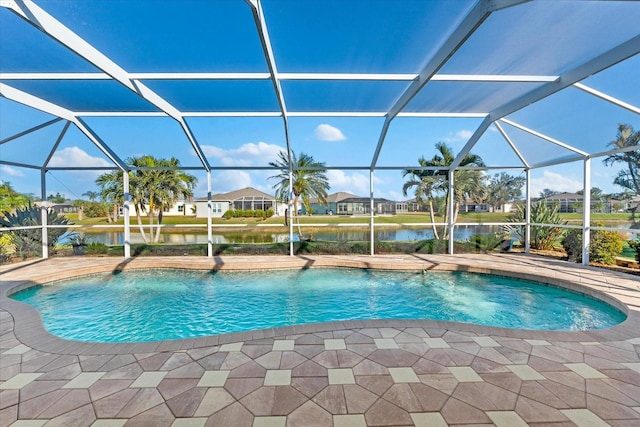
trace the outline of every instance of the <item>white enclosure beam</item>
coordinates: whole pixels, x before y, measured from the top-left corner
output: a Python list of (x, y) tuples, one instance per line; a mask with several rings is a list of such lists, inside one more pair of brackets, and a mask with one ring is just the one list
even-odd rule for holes
[[(270, 73), (243, 73), (239, 72), (221, 73), (182, 72), (147, 72), (143, 73), (129, 72), (127, 77), (132, 80), (269, 80), (271, 77)], [(279, 80), (330, 81), (414, 81), (419, 74), (381, 73), (278, 73)], [(481, 75), (467, 74), (436, 74), (430, 80), (435, 81), (474, 82), (550, 82), (558, 80), (559, 76), (535, 75), (495, 75), (485, 74)], [(44, 72), (32, 73), (6, 72), (0, 74), (0, 79), (5, 80), (112, 80), (111, 76), (105, 73), (76, 73)]]
[[(547, 97), (588, 77), (626, 59), (636, 54), (640, 53), (640, 34), (590, 60), (582, 64), (560, 76), (560, 80), (544, 84), (521, 96), (506, 103), (492, 111), (489, 116), (490, 121), (492, 122), (505, 117), (529, 105)], [(461, 161), (471, 150), (477, 142), (481, 135), (474, 134), (469, 140), (458, 154), (451, 166), (455, 168), (459, 165)]]
[(503, 117), (500, 121), (508, 124), (530, 134), (547, 141), (552, 143), (560, 147), (581, 155), (586, 157), (589, 155), (585, 151), (581, 150), (555, 139), (536, 131), (519, 124)]
[(454, 178), (455, 170), (451, 169), (448, 172), (448, 195), (449, 199), (448, 214), (448, 224), (447, 224), (449, 233), (448, 234), (448, 254), (453, 255), (454, 253), (454, 232), (455, 224), (454, 220), (455, 210), (455, 196), (454, 191), (455, 185)]
[(581, 83), (574, 83), (573, 86), (585, 92), (623, 108), (628, 110), (636, 114), (640, 114), (640, 108), (620, 100), (616, 98), (594, 89)]
[(582, 239), (582, 263), (585, 267), (589, 265), (589, 254), (591, 235), (591, 226), (590, 222), (591, 218), (591, 158), (585, 158), (583, 168), (583, 216)]
[(517, 148), (511, 139), (498, 122), (494, 122), (495, 127), (497, 128), (499, 132), (506, 141), (511, 148), (526, 168), (530, 166), (524, 157)]
[(193, 147), (206, 170), (209, 170), (209, 164), (194, 136), (184, 124), (181, 112), (141, 82), (134, 79), (122, 68), (52, 16), (38, 6), (32, 0), (15, 0), (11, 9), (33, 25), (79, 55), (93, 65), (102, 70), (112, 78), (132, 91), (179, 122), (189, 141)]
[(46, 169), (51, 159), (55, 153), (59, 145), (62, 141), (67, 131), (71, 124), (71, 122), (67, 121), (64, 126), (57, 139), (50, 151), (49, 155), (48, 156), (45, 160), (42, 167)]
[(45, 123), (41, 124), (19, 133), (11, 136), (4, 139), (0, 140), (0, 145), (10, 141), (21, 137), (49, 126), (54, 124), (64, 119), (60, 118), (56, 118)]
[(375, 252), (375, 231), (374, 208), (374, 172), (372, 169), (369, 171), (370, 203), (370, 255), (374, 256)]
[(41, 170), (41, 166), (26, 164), (19, 162), (13, 162), (4, 160), (0, 157), (0, 164), (8, 166), (22, 167), (24, 168)]
[(287, 109), (278, 71), (265, 19), (260, 0), (245, 0), (251, 9), (254, 20), (256, 26), (270, 74), (272, 82), (282, 115), (288, 159), (289, 169), (291, 172), (292, 164), (292, 149), (291, 149)]
[(126, 172), (128, 169), (127, 165), (114, 153), (108, 145), (104, 143), (100, 137), (80, 118), (74, 118), (72, 121), (81, 132), (86, 136), (120, 169)]
[(525, 172), (526, 176), (525, 185), (525, 240), (525, 253), (530, 255), (531, 231), (531, 168), (526, 168)]
[(15, 12), (37, 28), (55, 39), (63, 45), (67, 47), (130, 89), (135, 91), (135, 87), (126, 72), (120, 67), (99, 51), (30, 0), (15, 0), (11, 8)]
[(212, 259), (213, 255), (213, 246), (212, 223), (212, 186), (212, 180), (211, 173), (210, 169), (207, 173), (207, 256)]
[(48, 245), (48, 219), (47, 203), (46, 188), (46, 170), (41, 170), (41, 204), (40, 208), (41, 226), (41, 244), (42, 258), (45, 259), (49, 258)]
[(124, 203), (123, 207), (124, 219), (124, 258), (131, 258), (131, 243), (130, 220), (130, 211), (131, 203), (130, 184), (129, 175), (127, 171), (123, 171), (123, 183)]
[(75, 117), (74, 113), (71, 111), (62, 107), (40, 98), (0, 82), (0, 95), (15, 102), (28, 106), (66, 120), (73, 121)]
[(375, 168), (390, 125), (393, 120), (409, 103), (431, 79), (446, 62), (462, 45), (475, 31), (480, 25), (490, 14), (492, 5), (485, 1), (480, 1), (473, 8), (459, 25), (426, 64), (418, 75), (409, 86), (401, 95), (387, 113), (373, 156), (371, 163), (371, 169)]

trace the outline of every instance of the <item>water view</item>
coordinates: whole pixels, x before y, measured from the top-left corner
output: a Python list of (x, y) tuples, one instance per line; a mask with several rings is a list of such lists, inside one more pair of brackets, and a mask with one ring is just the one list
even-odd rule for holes
[[(236, 232), (213, 233), (212, 238), (214, 244), (230, 243), (235, 244), (249, 244), (286, 242), (290, 239), (288, 233), (263, 233), (251, 231), (234, 231)], [(375, 241), (416, 241), (434, 239), (433, 229), (429, 228), (400, 228), (375, 230)], [(333, 230), (308, 232), (308, 229), (302, 228), (302, 233), (306, 236), (311, 235), (312, 239), (318, 241), (368, 241), (371, 233), (367, 230)], [(160, 236), (160, 243), (181, 244), (207, 244), (207, 233), (175, 233), (163, 231)], [(463, 241), (476, 234), (487, 234), (502, 231), (502, 226), (460, 226), (455, 227), (454, 236), (455, 240)], [(119, 245), (124, 244), (124, 232), (105, 232), (103, 233), (90, 233), (91, 240), (109, 245)], [(144, 243), (143, 239), (137, 229), (131, 228), (131, 243)], [(296, 228), (294, 240), (299, 237)]]

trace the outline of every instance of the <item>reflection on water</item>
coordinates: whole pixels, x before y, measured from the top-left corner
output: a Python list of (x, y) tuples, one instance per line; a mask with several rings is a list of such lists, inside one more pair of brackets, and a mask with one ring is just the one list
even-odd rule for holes
[[(230, 233), (217, 233), (212, 235), (213, 244), (248, 244), (286, 242), (290, 239), (288, 233), (260, 233), (252, 232), (240, 233), (236, 232)], [(432, 228), (399, 228), (395, 229), (381, 229), (375, 231), (375, 241), (416, 241), (433, 239), (434, 235)], [(340, 231), (313, 232), (311, 238), (316, 241), (368, 241), (371, 233), (367, 230), (338, 230)], [(160, 243), (177, 244), (207, 244), (207, 233), (173, 233), (164, 231), (160, 236)], [(502, 231), (502, 226), (459, 226), (455, 227), (454, 236), (455, 240), (463, 241), (476, 234), (487, 234)], [(124, 232), (106, 232), (89, 235), (93, 241), (111, 245), (120, 245), (124, 243)], [(131, 243), (144, 243), (141, 234), (131, 231)]]

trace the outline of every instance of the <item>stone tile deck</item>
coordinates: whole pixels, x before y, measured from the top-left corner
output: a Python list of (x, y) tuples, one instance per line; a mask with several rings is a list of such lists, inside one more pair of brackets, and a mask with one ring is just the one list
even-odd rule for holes
[[(640, 279), (632, 276), (525, 255), (503, 254), (499, 255), (413, 256), (350, 256), (178, 258), (62, 258), (0, 267), (0, 426), (317, 426), (414, 426), (477, 425), (640, 426)], [(81, 274), (136, 268), (168, 267), (210, 269), (302, 268), (313, 266), (335, 266), (419, 270), (458, 270), (492, 273), (537, 280), (594, 294), (629, 313), (626, 322), (605, 330), (581, 332), (527, 331), (434, 321), (353, 321), (289, 327), (184, 340), (136, 344), (93, 344), (66, 341), (46, 333), (36, 310), (8, 298), (7, 294), (24, 287)]]

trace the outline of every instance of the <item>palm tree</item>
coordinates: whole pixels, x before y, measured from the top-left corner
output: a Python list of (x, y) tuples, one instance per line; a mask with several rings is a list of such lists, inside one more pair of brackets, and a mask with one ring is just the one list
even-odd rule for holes
[[(626, 163), (627, 169), (620, 170), (613, 183), (633, 192), (640, 196), (640, 131), (635, 131), (631, 125), (627, 124), (619, 124), (616, 139), (607, 144), (614, 149), (620, 149), (630, 147), (639, 147), (633, 151), (622, 152), (609, 155), (602, 162), (607, 166), (619, 163)], [(639, 206), (636, 206), (631, 209), (632, 217), (632, 221), (635, 222), (635, 213)]]
[[(458, 170), (454, 172), (454, 182), (453, 197), (449, 194), (448, 185), (448, 177), (449, 167), (453, 162), (455, 158), (450, 148), (443, 142), (438, 142), (435, 146), (438, 153), (430, 160), (425, 160), (423, 156), (419, 160), (420, 167), (431, 167), (436, 168), (431, 170), (403, 170), (403, 177), (410, 176), (410, 180), (403, 185), (403, 192), (406, 196), (408, 188), (416, 186), (416, 198), (427, 196), (432, 224), (434, 220), (433, 201), (436, 193), (442, 193), (445, 198), (445, 223), (449, 218), (449, 203), (455, 203), (453, 223), (455, 223), (460, 204), (468, 199), (481, 200), (487, 195), (480, 171), (470, 170)], [(483, 167), (484, 163), (480, 156), (468, 152), (460, 162), (460, 166), (470, 166)], [(439, 238), (436, 227), (433, 225), (435, 238)], [(447, 227), (442, 237), (447, 239)]]
[(82, 196), (84, 196), (88, 197), (91, 202), (95, 201), (95, 199), (99, 197), (100, 193), (99, 192), (91, 191), (87, 191), (84, 193), (82, 193)]
[(300, 157), (297, 159), (295, 152), (291, 151), (292, 174), (290, 179), (289, 157), (285, 151), (279, 151), (278, 158), (275, 162), (270, 162), (269, 165), (280, 170), (279, 174), (271, 176), (267, 179), (277, 179), (278, 181), (273, 187), (276, 191), (276, 198), (285, 201), (289, 201), (290, 181), (293, 194), (293, 209), (294, 214), (298, 212), (298, 203), (300, 199), (308, 213), (310, 210), (310, 199), (315, 198), (322, 204), (326, 205), (326, 198), (330, 185), (326, 176), (325, 163), (316, 161), (313, 157), (304, 153), (300, 153)]
[(100, 197), (104, 202), (112, 204), (113, 217), (109, 213), (106, 220), (110, 223), (116, 221), (119, 206), (123, 205), (124, 201), (123, 174), (120, 170), (110, 172), (101, 174), (97, 177), (95, 182), (98, 187), (100, 187)]
[[(159, 239), (163, 210), (172, 206), (179, 197), (189, 198), (193, 197), (193, 190), (197, 182), (195, 177), (179, 170), (180, 164), (179, 160), (173, 157), (169, 160), (157, 158), (147, 155), (127, 159), (127, 164), (137, 170), (129, 172), (129, 184), (131, 197), (141, 234), (145, 243), (152, 239), (156, 243)], [(121, 205), (124, 201), (123, 172), (118, 170), (100, 175), (96, 180), (96, 184), (101, 188), (100, 194), (105, 200), (109, 200), (116, 205)], [(150, 231), (148, 240), (142, 226), (141, 213), (147, 213), (149, 218)], [(158, 225), (154, 239), (152, 228), (154, 224), (154, 217), (157, 213)]]

